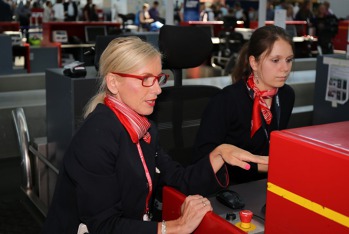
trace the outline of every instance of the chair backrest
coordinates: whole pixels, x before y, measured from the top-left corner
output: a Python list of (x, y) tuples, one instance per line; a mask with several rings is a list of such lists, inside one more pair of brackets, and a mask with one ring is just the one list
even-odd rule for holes
[(209, 34), (203, 30), (199, 27), (185, 26), (181, 26), (165, 25), (160, 29), (159, 36), (159, 48), (163, 55), (163, 69), (168, 69), (173, 71), (174, 75), (174, 85), (178, 86), (182, 85), (182, 69), (193, 68), (202, 65), (204, 61), (208, 59), (211, 55), (213, 47), (212, 40)]
[(173, 158), (184, 166), (188, 165), (192, 162), (193, 146), (200, 123), (201, 117), (204, 110), (211, 97), (220, 91), (220, 88), (214, 86), (198, 85), (185, 85), (181, 86), (171, 86), (162, 88), (162, 92), (158, 97), (154, 111), (148, 118), (156, 122), (159, 132), (160, 144)]
[[(241, 234), (246, 233), (232, 224), (225, 220), (221, 217), (211, 211), (206, 214), (198, 227), (194, 232), (194, 234), (208, 234), (215, 233), (236, 234)], [(162, 220), (173, 220), (179, 218), (181, 214), (181, 206), (185, 199), (185, 195), (181, 193), (175, 189), (171, 187), (165, 186), (163, 189), (163, 201)]]

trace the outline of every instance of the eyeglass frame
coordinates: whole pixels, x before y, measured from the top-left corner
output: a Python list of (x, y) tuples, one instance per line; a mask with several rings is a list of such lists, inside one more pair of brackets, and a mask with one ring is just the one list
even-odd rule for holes
[[(124, 73), (114, 72), (110, 72), (113, 74), (118, 75), (125, 78), (134, 78), (140, 80), (142, 80), (142, 86), (145, 87), (151, 87), (155, 84), (155, 80), (157, 80), (160, 86), (165, 85), (169, 77), (169, 74), (164, 73), (160, 73), (160, 74), (156, 76), (157, 75), (137, 75)], [(153, 77), (155, 78), (152, 83), (151, 85), (144, 85), (144, 81), (146, 78), (150, 78)], [(161, 78), (161, 77), (163, 77), (164, 75), (165, 79), (163, 83), (161, 85), (159, 82)]]

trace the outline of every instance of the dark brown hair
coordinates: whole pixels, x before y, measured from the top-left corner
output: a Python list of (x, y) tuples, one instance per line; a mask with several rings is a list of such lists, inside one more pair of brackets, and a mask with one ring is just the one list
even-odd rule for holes
[(272, 49), (275, 42), (280, 39), (284, 40), (290, 44), (294, 51), (294, 48), (292, 39), (283, 28), (273, 25), (264, 26), (259, 28), (254, 31), (249, 41), (245, 43), (241, 49), (236, 63), (233, 70), (232, 74), (232, 78), (233, 84), (242, 79), (246, 79), (252, 71), (252, 69), (249, 63), (249, 57), (253, 55), (258, 62), (261, 55), (266, 51), (266, 55), (270, 54)]

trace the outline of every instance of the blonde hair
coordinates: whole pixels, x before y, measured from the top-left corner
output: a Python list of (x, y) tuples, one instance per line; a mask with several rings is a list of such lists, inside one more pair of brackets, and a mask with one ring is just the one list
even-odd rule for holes
[(89, 101), (85, 107), (84, 112), (84, 118), (88, 117), (88, 114), (92, 112), (99, 103), (104, 103), (104, 99), (108, 90), (106, 82), (106, 77), (110, 72), (131, 73), (141, 68), (149, 60), (158, 56), (161, 57), (161, 53), (153, 46), (145, 41), (142, 41), (139, 37), (131, 36), (129, 37), (120, 37), (112, 40), (102, 54), (100, 58), (99, 74), (98, 74), (100, 78), (99, 83), (99, 88), (97, 92)]

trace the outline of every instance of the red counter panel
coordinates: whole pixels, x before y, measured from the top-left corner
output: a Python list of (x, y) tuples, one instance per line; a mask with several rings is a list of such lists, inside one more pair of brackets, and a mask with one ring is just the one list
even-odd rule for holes
[(271, 137), (267, 200), (266, 218), (265, 229), (266, 233), (349, 233), (349, 121), (305, 127), (273, 132)]
[[(212, 212), (208, 212), (204, 217), (202, 221), (198, 227), (194, 232), (194, 234), (211, 234), (215, 233), (234, 234), (241, 234), (246, 233), (229, 222), (225, 220), (216, 214)], [(165, 220), (173, 220), (179, 218), (181, 213), (181, 206), (185, 199), (185, 195), (181, 193), (175, 189), (171, 187), (165, 186), (163, 189), (163, 203), (162, 218)]]

